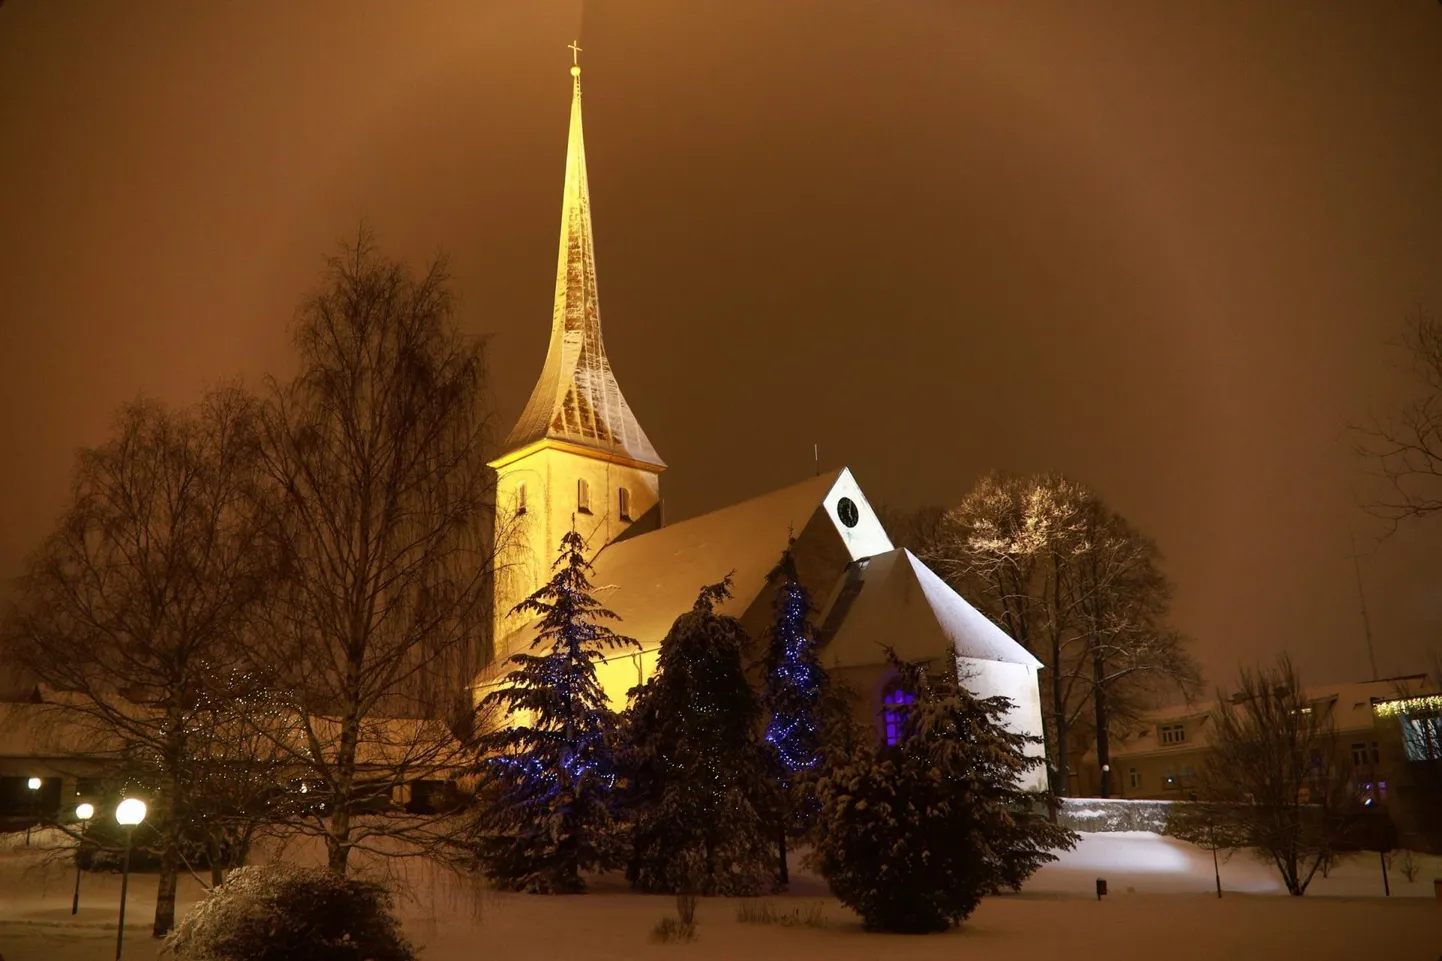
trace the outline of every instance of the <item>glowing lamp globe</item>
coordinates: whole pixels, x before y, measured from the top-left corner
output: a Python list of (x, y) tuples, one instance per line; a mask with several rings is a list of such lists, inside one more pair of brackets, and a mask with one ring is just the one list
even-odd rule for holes
[(120, 802), (116, 809), (116, 821), (123, 826), (135, 826), (143, 821), (147, 810), (146, 805), (142, 800), (135, 798), (128, 798)]
[(76, 807), (75, 814), (77, 818), (82, 821), (87, 821), (93, 817), (94, 813), (94, 806), (89, 803), (81, 803)]
[(32, 777), (28, 779), (27, 785), (30, 790), (38, 790), (42, 785), (42, 780), (37, 777)]

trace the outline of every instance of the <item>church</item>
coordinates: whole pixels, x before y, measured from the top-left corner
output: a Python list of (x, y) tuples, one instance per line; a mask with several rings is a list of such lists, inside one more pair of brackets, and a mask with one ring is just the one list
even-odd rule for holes
[[(628, 691), (655, 672), (660, 643), (676, 617), (690, 609), (701, 587), (732, 576), (733, 596), (717, 609), (740, 619), (754, 638), (763, 635), (772, 618), (772, 572), (791, 539), (798, 576), (813, 600), (822, 664), (857, 694), (857, 708), (882, 738), (895, 739), (907, 696), (895, 687), (885, 648), (908, 660), (955, 659), (968, 689), (982, 696), (1003, 695), (1013, 701), (1008, 726), (1040, 737), (1042, 729), (1037, 659), (966, 601), (908, 550), (894, 548), (851, 470), (843, 468), (675, 524), (665, 521), (660, 486), (667, 467), (623, 395), (606, 353), (602, 335), (582, 118), (580, 66), (574, 65), (555, 298), (549, 346), (537, 384), (497, 460), (497, 542), (502, 554), (494, 607), (495, 662), (474, 683), (478, 700), (498, 683), (507, 657), (530, 646), (535, 631), (527, 616), (510, 613), (515, 605), (548, 580), (561, 538), (574, 524), (592, 555), (596, 596), (621, 619), (614, 629), (639, 640), (642, 650), (616, 655), (598, 666), (598, 676), (614, 708), (624, 708)], [(1029, 774), (1029, 787), (1043, 787), (1046, 773), (1039, 767)]]

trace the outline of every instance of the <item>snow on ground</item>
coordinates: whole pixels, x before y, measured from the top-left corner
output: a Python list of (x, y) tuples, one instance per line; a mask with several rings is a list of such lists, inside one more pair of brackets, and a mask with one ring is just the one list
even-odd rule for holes
[[(693, 944), (662, 945), (649, 942), (649, 930), (675, 907), (672, 898), (629, 894), (620, 878), (601, 878), (587, 896), (551, 898), (478, 892), (470, 884), (415, 864), (402, 881), (413, 894), (401, 905), (409, 933), (423, 948), (423, 961), (458, 961), (517, 956), (550, 956), (592, 959), (672, 958), (782, 961), (943, 958), (1030, 961), (1099, 957), (1112, 961), (1210, 961), (1224, 951), (1236, 958), (1384, 958), (1388, 961), (1437, 961), (1442, 955), (1442, 905), (1432, 897), (1432, 877), (1442, 877), (1442, 858), (1418, 856), (1418, 879), (1409, 883), (1394, 869), (1392, 899), (1381, 898), (1380, 867), (1374, 854), (1354, 857), (1314, 884), (1304, 899), (1285, 897), (1272, 869), (1241, 852), (1221, 864), (1225, 897), (1214, 897), (1211, 854), (1154, 833), (1086, 834), (1078, 848), (1037, 873), (1021, 894), (988, 899), (961, 930), (940, 936), (908, 937), (864, 934), (853, 916), (828, 896), (822, 880), (795, 870), (791, 893), (770, 899), (782, 911), (822, 904), (827, 923), (823, 928), (766, 926), (738, 923), (736, 900), (705, 899), (698, 910), (700, 939)], [(119, 877), (85, 875), (79, 915), (70, 918), (73, 867), (46, 861), (41, 850), (0, 849), (0, 953), (6, 961), (100, 961), (113, 958)], [(160, 944), (148, 937), (156, 883), (153, 875), (135, 875), (130, 888), (125, 958), (146, 961), (160, 957)], [(203, 893), (188, 877), (181, 885), (182, 909)], [(1096, 877), (1107, 878), (1111, 894), (1099, 904), (1093, 894)]]

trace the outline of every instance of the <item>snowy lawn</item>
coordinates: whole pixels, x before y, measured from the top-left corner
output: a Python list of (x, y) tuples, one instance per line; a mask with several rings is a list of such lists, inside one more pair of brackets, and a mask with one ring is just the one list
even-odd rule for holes
[[(864, 934), (851, 914), (829, 897), (821, 880), (795, 872), (791, 894), (768, 899), (781, 912), (821, 905), (826, 922), (822, 928), (743, 924), (737, 920), (738, 900), (707, 899), (698, 908), (699, 940), (690, 944), (654, 945), (647, 936), (658, 919), (674, 911), (672, 898), (628, 894), (619, 879), (602, 879), (587, 896), (551, 898), (476, 892), (441, 875), (418, 870), (407, 886), (414, 896), (402, 906), (409, 931), (428, 961), (458, 961), (517, 956), (609, 959), (674, 957), (768, 959), (993, 958), (1022, 961), (1104, 957), (1109, 961), (1213, 959), (1226, 952), (1235, 958), (1376, 958), (1435, 961), (1442, 956), (1442, 905), (1432, 900), (1432, 878), (1442, 876), (1442, 859), (1420, 857), (1417, 880), (1409, 883), (1394, 870), (1392, 899), (1383, 899), (1376, 855), (1355, 857), (1315, 883), (1305, 899), (1286, 898), (1268, 868), (1243, 853), (1222, 864), (1224, 899), (1213, 896), (1211, 854), (1170, 839), (1139, 832), (1085, 836), (1077, 850), (1039, 872), (1021, 895), (989, 898), (962, 930), (942, 935), (911, 937)], [(79, 916), (69, 914), (73, 871), (21, 849), (0, 853), (0, 953), (6, 961), (99, 961), (113, 957), (119, 877), (85, 876)], [(154, 905), (154, 876), (132, 876), (125, 958), (150, 960), (159, 957), (160, 945), (147, 936)], [(1095, 878), (1106, 877), (1112, 894), (1101, 904), (1093, 896)], [(186, 904), (201, 895), (199, 886), (185, 878), (180, 895)]]

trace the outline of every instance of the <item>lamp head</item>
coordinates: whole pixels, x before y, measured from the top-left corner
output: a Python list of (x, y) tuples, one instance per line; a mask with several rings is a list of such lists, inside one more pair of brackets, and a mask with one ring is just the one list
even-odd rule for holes
[(28, 779), (27, 785), (30, 790), (34, 791), (40, 789), (42, 782), (41, 778), (37, 777), (32, 777)]
[(75, 812), (76, 818), (82, 821), (87, 821), (93, 817), (95, 808), (91, 803), (86, 802), (77, 805)]
[(147, 810), (145, 802), (137, 798), (126, 798), (117, 806), (115, 814), (117, 822), (123, 826), (135, 826), (144, 820)]

